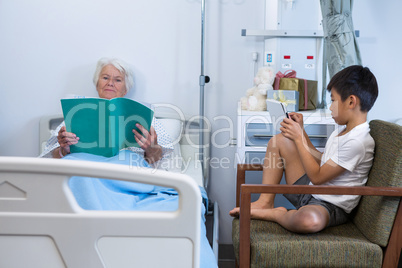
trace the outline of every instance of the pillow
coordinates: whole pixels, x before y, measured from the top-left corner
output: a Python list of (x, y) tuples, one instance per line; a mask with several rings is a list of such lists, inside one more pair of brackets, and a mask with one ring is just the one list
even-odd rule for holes
[(183, 131), (183, 125), (182, 121), (177, 119), (163, 118), (158, 118), (158, 120), (163, 126), (165, 130), (168, 134), (172, 140), (173, 145), (175, 145), (179, 143), (181, 139)]
[(169, 118), (158, 118), (158, 120), (163, 126), (165, 130), (170, 137), (171, 138), (174, 150), (172, 155), (169, 159), (169, 166), (168, 170), (170, 171), (177, 172), (181, 172), (182, 162), (182, 158), (180, 145), (180, 141), (182, 137), (183, 131), (184, 130), (183, 123), (181, 120)]

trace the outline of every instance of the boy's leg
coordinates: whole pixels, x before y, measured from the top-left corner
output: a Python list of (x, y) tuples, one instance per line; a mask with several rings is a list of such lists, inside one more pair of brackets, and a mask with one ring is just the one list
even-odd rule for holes
[[(300, 159), (294, 142), (286, 138), (281, 133), (272, 137), (268, 143), (263, 165), (263, 173), (262, 184), (279, 184), (283, 175), (284, 170), (287, 184), (292, 184), (300, 178), (305, 172)], [(274, 200), (275, 194), (261, 194), (258, 200), (251, 204), (251, 215), (253, 218), (253, 209), (274, 208)], [(239, 208), (237, 207), (229, 212), (231, 216), (239, 216)]]
[(268, 209), (257, 209), (253, 210), (252, 218), (257, 219), (271, 221), (275, 222), (279, 224), (288, 230), (293, 232), (302, 233), (313, 233), (318, 232), (325, 228), (328, 224), (329, 220), (329, 214), (326, 208), (322, 206), (318, 205), (307, 205), (302, 207), (297, 210), (288, 210), (282, 207), (278, 208)]
[[(262, 184), (279, 184), (285, 171), (285, 175), (286, 183), (290, 185), (294, 184), (299, 178), (305, 174), (305, 170), (304, 169), (294, 142), (286, 138), (282, 134), (278, 134), (271, 139), (268, 144), (265, 158), (264, 159)], [(252, 208), (274, 208), (274, 202), (275, 194), (261, 194), (259, 199), (252, 204)]]

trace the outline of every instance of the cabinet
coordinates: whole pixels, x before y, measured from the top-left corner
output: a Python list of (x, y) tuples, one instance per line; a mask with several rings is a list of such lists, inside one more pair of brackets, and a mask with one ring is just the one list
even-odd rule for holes
[[(239, 103), (237, 114), (237, 142), (236, 163), (261, 164), (265, 156), (266, 146), (270, 138), (280, 132), (276, 129), (275, 122), (272, 122), (269, 112), (265, 111), (257, 112), (241, 110)], [(335, 129), (337, 125), (332, 118), (330, 110), (322, 109), (308, 111), (298, 111), (303, 114), (304, 122), (304, 127), (312, 142), (318, 150), (323, 151), (328, 137)], [(275, 206), (282, 206), (291, 209), (295, 207), (284, 197), (280, 194), (275, 196)], [(261, 183), (262, 177), (262, 172), (254, 172), (247, 175), (246, 183)], [(255, 201), (259, 196), (253, 193), (251, 201)], [(284, 175), (280, 184), (286, 184)]]
[[(280, 132), (278, 129), (276, 122), (272, 122), (268, 111), (261, 111), (257, 112), (241, 110), (239, 105), (237, 113), (237, 163), (251, 163), (256, 164), (261, 162), (265, 155), (266, 150), (266, 146), (270, 138)], [(322, 109), (316, 109), (318, 110), (304, 111), (299, 111), (299, 113), (303, 114), (305, 130), (313, 144), (317, 149), (322, 151), (330, 134), (335, 130), (336, 124), (332, 118), (330, 110)]]

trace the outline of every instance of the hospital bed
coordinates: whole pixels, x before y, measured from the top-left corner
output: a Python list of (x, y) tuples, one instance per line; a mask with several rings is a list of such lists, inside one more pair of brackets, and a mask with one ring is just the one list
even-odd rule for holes
[[(47, 159), (16, 157), (0, 157), (0, 250), (1, 254), (0, 267), (199, 267), (200, 261), (202, 267), (203, 241), (205, 246), (206, 237), (202, 220), (200, 186), (204, 187), (208, 172), (207, 165), (201, 166), (198, 156), (198, 133), (197, 124), (172, 112), (155, 109), (155, 116), (164, 125), (171, 136), (180, 140), (174, 150), (182, 157), (185, 167), (181, 173), (119, 165), (82, 161), (61, 161), (57, 159)], [(179, 193), (179, 204), (177, 211), (92, 211), (82, 209), (77, 203), (68, 185), (68, 180), (73, 176), (80, 176), (120, 180), (159, 185), (174, 188)], [(63, 119), (60, 115), (43, 117), (40, 122), (40, 148), (50, 135), (50, 130), (58, 126)], [(212, 250), (216, 263), (218, 254), (218, 206), (216, 202), (206, 210), (205, 215), (212, 215), (214, 222), (212, 244)], [(207, 160), (209, 150), (204, 150), (204, 159)]]

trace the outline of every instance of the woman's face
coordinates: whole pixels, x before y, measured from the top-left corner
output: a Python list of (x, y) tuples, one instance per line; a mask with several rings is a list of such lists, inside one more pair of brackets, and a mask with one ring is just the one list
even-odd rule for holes
[(125, 77), (119, 70), (112, 65), (106, 65), (101, 71), (96, 87), (100, 98), (110, 99), (118, 97), (124, 97), (127, 92), (126, 90)]

